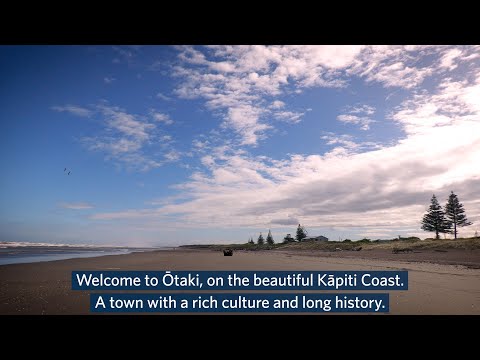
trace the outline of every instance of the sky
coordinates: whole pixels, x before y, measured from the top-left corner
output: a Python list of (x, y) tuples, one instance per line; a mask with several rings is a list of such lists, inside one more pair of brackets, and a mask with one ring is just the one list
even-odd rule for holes
[(473, 225), (460, 228), (459, 236), (473, 236), (480, 228), (480, 46), (346, 46), (280, 46), (248, 45), (204, 46), (67, 46), (0, 46), (0, 169), (0, 241), (131, 246), (170, 246), (207, 243), (244, 243), (271, 230), (274, 240), (280, 243), (288, 232), (294, 236), (299, 223), (313, 236), (323, 235), (332, 240), (387, 239), (402, 236), (434, 237), (433, 233), (421, 231), (421, 221), (434, 193), (442, 206), (454, 190)]

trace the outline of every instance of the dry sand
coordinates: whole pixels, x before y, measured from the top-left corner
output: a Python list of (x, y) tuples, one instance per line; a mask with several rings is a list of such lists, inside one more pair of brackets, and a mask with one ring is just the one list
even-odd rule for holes
[(206, 250), (177, 250), (170, 251), (159, 251), (89, 258), (82, 258), (38, 263), (5, 265), (0, 266), (0, 315), (40, 314), (89, 314), (89, 291), (71, 291), (71, 272), (85, 270), (149, 270), (153, 271), (176, 270), (286, 270), (318, 271), (323, 270), (409, 270), (409, 291), (390, 291), (390, 314), (426, 315), (480, 314), (480, 250), (437, 252), (424, 252), (422, 257), (417, 254), (395, 254), (379, 251), (351, 252), (342, 253), (266, 251), (236, 251), (232, 257), (225, 257), (222, 252)]

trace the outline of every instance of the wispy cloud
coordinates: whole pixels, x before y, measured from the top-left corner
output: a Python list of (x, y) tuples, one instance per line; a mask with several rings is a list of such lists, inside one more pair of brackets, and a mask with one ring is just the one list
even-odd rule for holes
[(349, 114), (342, 114), (338, 116), (337, 115), (337, 120), (346, 123), (358, 124), (361, 125), (361, 130), (369, 130), (370, 128), (370, 124), (375, 121), (373, 120), (372, 120), (367, 117), (363, 117), (355, 115)]
[(171, 97), (167, 96), (160, 92), (159, 91), (156, 95), (156, 97), (162, 100), (167, 101), (171, 101), (172, 99)]
[(274, 113), (275, 117), (280, 120), (295, 124), (296, 123), (300, 122), (302, 117), (305, 114), (302, 112), (282, 111), (278, 111)]
[(332, 145), (335, 147), (333, 149), (325, 153), (325, 157), (339, 157), (350, 156), (356, 153), (358, 153), (380, 149), (384, 147), (384, 145), (369, 141), (364, 141), (356, 142), (352, 135), (344, 134), (339, 135), (331, 132), (326, 132), (325, 135), (321, 136), (321, 139), (325, 140), (327, 145)]
[(348, 113), (353, 114), (357, 114), (372, 115), (374, 114), (376, 110), (375, 107), (368, 105), (364, 104), (362, 105), (358, 104), (353, 106), (347, 107)]
[(164, 155), (165, 159), (169, 162), (174, 162), (180, 159), (181, 157), (181, 153), (177, 151), (173, 150)]
[(130, 169), (145, 171), (161, 166), (161, 162), (153, 159), (146, 155), (142, 150), (146, 146), (152, 141), (155, 136), (154, 132), (157, 127), (153, 124), (148, 122), (140, 116), (128, 113), (121, 108), (104, 104), (99, 104), (97, 109), (103, 117), (106, 131), (105, 135), (101, 135), (93, 137), (85, 137), (83, 140), (84, 144), (91, 150), (105, 152), (106, 158), (118, 161), (124, 164)]
[(115, 81), (116, 79), (112, 77), (104, 77), (104, 79), (103, 79), (106, 84), (109, 84)]
[(425, 56), (434, 54), (437, 51), (435, 47), (427, 46), (371, 46), (364, 49), (352, 63), (347, 72), (362, 77), (368, 82), (377, 82), (383, 84), (384, 87), (399, 87), (407, 89), (411, 89), (421, 84), (426, 78), (434, 73), (434, 66), (418, 66), (419, 59)]
[[(174, 123), (168, 115), (155, 111), (150, 111), (149, 116), (129, 113), (126, 110), (103, 101), (89, 109), (71, 105), (60, 107), (52, 107), (56, 111), (67, 111), (78, 116), (93, 116), (97, 117), (101, 126), (98, 132), (91, 135), (82, 137), (81, 142), (90, 150), (105, 153), (105, 159), (123, 165), (129, 170), (142, 171), (147, 171), (161, 166), (165, 163), (175, 161), (181, 158), (181, 153), (172, 148), (173, 141), (172, 136), (158, 130), (156, 123), (161, 122), (168, 125)], [(154, 152), (146, 151), (153, 148)]]
[(60, 203), (59, 206), (66, 209), (77, 210), (82, 210), (93, 209), (94, 207), (94, 206), (88, 203), (84, 202), (78, 202), (76, 203)]
[(128, 46), (112, 46), (112, 50), (114, 51), (115, 55), (115, 56), (112, 61), (114, 63), (120, 64), (121, 63), (132, 64), (137, 56), (137, 55), (141, 48), (141, 46), (130, 45)]
[(67, 112), (77, 116), (84, 117), (88, 117), (92, 115), (92, 111), (89, 110), (89, 109), (73, 105), (65, 105), (63, 106), (52, 106), (51, 109), (58, 112)]

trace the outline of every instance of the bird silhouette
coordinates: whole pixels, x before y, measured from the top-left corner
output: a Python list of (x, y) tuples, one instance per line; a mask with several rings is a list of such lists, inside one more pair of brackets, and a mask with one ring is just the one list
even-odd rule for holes
[(64, 168), (64, 172), (68, 169)]
[(68, 175), (70, 175), (70, 171), (69, 170)]

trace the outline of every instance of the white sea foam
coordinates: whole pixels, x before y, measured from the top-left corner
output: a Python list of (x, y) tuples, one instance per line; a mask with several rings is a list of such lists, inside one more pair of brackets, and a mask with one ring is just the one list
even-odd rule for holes
[(26, 242), (0, 242), (0, 248), (21, 247), (67, 247), (80, 248), (78, 247), (85, 248), (124, 248), (125, 246), (100, 245), (96, 244), (74, 244), (52, 243), (48, 243)]

